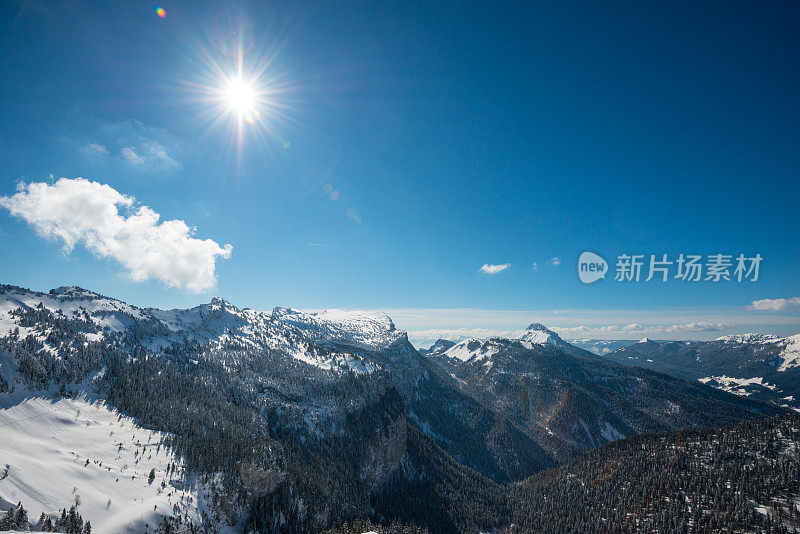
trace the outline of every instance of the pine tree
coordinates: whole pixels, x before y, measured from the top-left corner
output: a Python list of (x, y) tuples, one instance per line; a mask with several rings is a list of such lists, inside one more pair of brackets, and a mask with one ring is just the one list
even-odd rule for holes
[(5, 516), (0, 522), (0, 530), (6, 531), (7, 530), (11, 530), (16, 528), (16, 523), (14, 507), (8, 510)]
[(17, 509), (16, 516), (16, 520), (17, 528), (26, 528), (28, 521), (28, 514), (24, 507), (19, 502)]

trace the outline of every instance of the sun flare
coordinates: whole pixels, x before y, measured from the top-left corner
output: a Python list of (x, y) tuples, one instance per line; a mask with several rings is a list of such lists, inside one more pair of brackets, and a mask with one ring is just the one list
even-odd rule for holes
[(240, 115), (246, 115), (251, 114), (256, 111), (257, 97), (256, 93), (252, 85), (239, 76), (228, 78), (224, 90), (223, 95), (229, 109)]
[(187, 79), (183, 86), (186, 90), (187, 101), (197, 106), (199, 123), (204, 129), (222, 131), (227, 133), (233, 149), (240, 154), (246, 138), (266, 146), (273, 139), (284, 147), (288, 144), (278, 131), (278, 127), (285, 123), (287, 107), (281, 96), (288, 90), (275, 68), (268, 69), (272, 57), (253, 52), (247, 62), (241, 49), (234, 58), (200, 47), (197, 57), (200, 67), (194, 79)]

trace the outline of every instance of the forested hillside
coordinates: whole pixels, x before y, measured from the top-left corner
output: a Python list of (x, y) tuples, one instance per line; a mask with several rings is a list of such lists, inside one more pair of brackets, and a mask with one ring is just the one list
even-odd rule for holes
[(541, 532), (800, 532), (800, 417), (790, 414), (726, 427), (688, 430), (659, 435), (640, 436), (612, 443), (589, 453), (564, 466), (542, 473), (511, 487), (509, 504), (514, 523), (524, 529)]

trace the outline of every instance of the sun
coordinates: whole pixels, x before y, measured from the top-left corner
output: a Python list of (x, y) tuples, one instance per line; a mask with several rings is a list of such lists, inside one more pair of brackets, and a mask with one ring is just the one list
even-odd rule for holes
[(223, 92), (223, 97), (230, 111), (235, 112), (237, 115), (244, 116), (252, 115), (256, 110), (258, 98), (252, 83), (248, 82), (238, 75), (227, 79)]
[(215, 130), (227, 133), (232, 145), (241, 156), (246, 137), (264, 145), (273, 139), (285, 148), (288, 144), (278, 132), (278, 127), (286, 124), (288, 107), (283, 97), (291, 89), (284, 80), (284, 75), (273, 63), (273, 57), (253, 49), (247, 61), (241, 45), (233, 58), (233, 51), (225, 52), (199, 45), (191, 65), (197, 68), (197, 72), (183, 80), (182, 88), (185, 92), (186, 102), (197, 107), (198, 128), (206, 129), (208, 134)]

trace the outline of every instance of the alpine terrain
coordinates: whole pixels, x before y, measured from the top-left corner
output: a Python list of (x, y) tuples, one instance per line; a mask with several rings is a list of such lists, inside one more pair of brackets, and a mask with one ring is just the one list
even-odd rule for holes
[[(533, 324), (517, 339), (470, 339), (457, 343), (441, 340), (427, 350), (417, 351), (384, 313), (334, 311), (308, 313), (284, 307), (265, 312), (239, 308), (220, 298), (191, 309), (163, 310), (136, 307), (74, 286), (61, 287), (46, 293), (0, 285), (0, 491), (1, 529), (115, 532), (309, 532), (354, 530), (456, 532), (585, 532), (589, 529), (652, 531), (653, 527), (790, 531), (797, 527), (798, 417), (768, 396), (738, 396), (681, 373), (668, 374), (614, 362), (568, 343), (540, 324)], [(761, 481), (756, 493), (741, 486), (755, 477)], [(776, 374), (795, 368), (773, 358)], [(653, 474), (665, 463), (672, 466), (661, 480)], [(716, 478), (704, 478), (712, 464)]]

